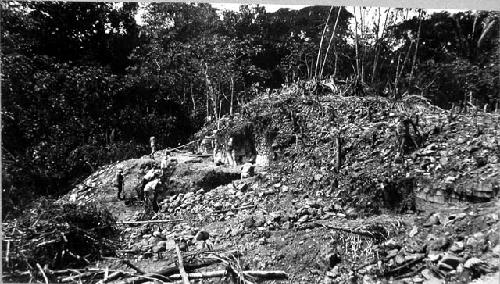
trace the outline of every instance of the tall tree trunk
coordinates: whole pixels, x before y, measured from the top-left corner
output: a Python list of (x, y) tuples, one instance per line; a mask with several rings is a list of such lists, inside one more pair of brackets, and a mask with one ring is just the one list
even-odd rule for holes
[[(366, 48), (364, 43), (361, 47), (362, 51), (360, 58), (361, 74), (361, 81), (364, 82), (364, 58), (366, 54)], [(363, 16), (364, 12), (364, 8), (360, 7), (359, 6), (360, 16), (360, 27), (361, 39), (365, 39), (364, 28), (364, 18)]]
[(222, 116), (222, 106), (223, 100), (221, 99), (218, 100), (219, 104), (218, 111), (219, 109), (218, 114), (218, 120), (219, 118), (219, 121)]
[(184, 83), (182, 89), (183, 87), (183, 97), (182, 104), (186, 104), (186, 89), (184, 85)]
[[(329, 51), (333, 41), (338, 23), (342, 7), (339, 7), (338, 10), (337, 17), (335, 21), (333, 29), (327, 48), (320, 71), (319, 77), (321, 78), (323, 75), (324, 67), (326, 63)], [(334, 49), (334, 53), (336, 58), (337, 58), (336, 51), (335, 47)]]
[(193, 92), (193, 85), (194, 84), (190, 83), (190, 95), (193, 105), (193, 116), (195, 116), (196, 115), (197, 107), (195, 98)]
[(355, 51), (356, 69), (356, 73), (358, 80), (360, 77), (360, 60), (359, 56), (358, 37), (358, 23), (355, 11), (356, 11), (356, 8), (354, 6), (354, 11), (355, 29)]
[(231, 76), (231, 86), (230, 103), (230, 108), (229, 112), (231, 117), (232, 117), (234, 113), (233, 112), (234, 96), (234, 78), (235, 77)]
[[(400, 78), (403, 73), (405, 65), (408, 60), (409, 56), (413, 43), (414, 42), (410, 42), (410, 45), (407, 52), (406, 53), (403, 63), (402, 62), (401, 66), (399, 65), (400, 57), (401, 53), (398, 57), (398, 66), (399, 71), (398, 73), (398, 69), (396, 73), (395, 86), (396, 91), (398, 90), (398, 86)], [(399, 68), (400, 67), (402, 68)]]
[(411, 69), (409, 80), (411, 82), (413, 78), (414, 70), (415, 69), (417, 56), (420, 38), (421, 30), (422, 19), (423, 15), (423, 11), (421, 9), (419, 12), (419, 25), (417, 35), (415, 50), (413, 57), (413, 59)]
[(338, 55), (335, 45), (334, 47), (334, 57), (335, 55), (334, 63), (334, 67), (333, 78), (337, 77), (336, 76), (337, 71), (338, 59)]
[(320, 63), (321, 54), (324, 37), (326, 32), (331, 14), (334, 8), (334, 6), (331, 6), (325, 25), (323, 29), (320, 41), (320, 43), (316, 60), (316, 64), (314, 66), (314, 75), (316, 78), (318, 74), (318, 70)]
[(310, 70), (309, 79), (312, 79), (314, 74), (314, 58), (315, 57), (311, 56), (310, 66), (311, 66)]
[(312, 79), (313, 78), (314, 68), (314, 57), (311, 57), (310, 62), (309, 61), (307, 56), (307, 54), (305, 58), (307, 70), (308, 73), (307, 76), (308, 79)]
[(219, 124), (220, 112), (221, 114), (221, 108), (218, 107), (220, 103), (221, 99), (218, 95), (218, 90), (214, 88), (213, 97), (213, 105), (215, 118), (217, 121), (217, 129), (220, 129)]
[(378, 61), (380, 57), (380, 53), (381, 49), (380, 45), (380, 41), (384, 36), (387, 28), (387, 24), (388, 22), (390, 9), (387, 9), (385, 13), (385, 18), (384, 23), (382, 28), (382, 32), (380, 35), (380, 24), (381, 10), (379, 7), (378, 14), (378, 23), (376, 33), (375, 54), (372, 69), (371, 83), (373, 84), (374, 81), (376, 76), (376, 72), (378, 65)]
[(495, 19), (490, 19), (488, 23), (485, 26), (485, 27), (482, 32), (479, 39), (478, 38), (477, 44), (477, 48), (479, 49), (485, 38), (487, 34), (491, 31), (494, 26), (494, 25), (497, 20)]
[(211, 97), (213, 109), (213, 113), (214, 119), (218, 119), (217, 102), (217, 98), (216, 93), (210, 79), (209, 80), (208, 71), (208, 65), (209, 64), (205, 63), (205, 71), (204, 69), (205, 76), (205, 80), (208, 92), (207, 93), (207, 115), (209, 115), (209, 97)]
[(399, 71), (400, 65), (401, 53), (399, 52), (398, 54), (397, 65), (394, 81), (394, 90), (397, 94), (398, 89)]
[(219, 118), (218, 114), (217, 105), (217, 97), (215, 96), (215, 92), (214, 92), (212, 100), (213, 104), (212, 108), (213, 106), (214, 119), (218, 120), (217, 121), (217, 129), (220, 129), (219, 124), (218, 118)]
[(307, 79), (310, 79), (310, 74), (311, 72), (310, 73), (311, 66), (310, 68), (308, 60), (307, 55), (304, 55), (304, 60), (306, 67), (307, 75), (306, 73)]
[(410, 42), (410, 45), (407, 52), (406, 53), (403, 63), (401, 67), (399, 76), (397, 77), (401, 78), (401, 76), (404, 70), (404, 68), (406, 65), (407, 61), (408, 61), (412, 46), (413, 46), (413, 42)]
[(378, 18), (375, 33), (375, 51), (374, 58), (372, 66), (372, 71), (371, 82), (373, 85), (375, 74), (378, 57), (379, 42), (379, 38), (381, 15), (381, 9), (379, 6), (377, 12)]
[(209, 118), (210, 116), (210, 98), (208, 90), (206, 93), (206, 117)]
[(479, 13), (477, 10), (474, 15), (474, 19), (473, 23), (472, 32), (470, 35), (469, 40), (469, 45), (470, 51), (469, 49), (469, 54), (471, 54), (473, 58), (476, 58), (477, 54), (476, 50), (478, 50), (475, 48), (476, 46), (475, 42), (477, 26), (478, 21)]
[[(466, 48), (465, 47), (466, 43), (464, 44), (464, 41), (462, 29), (459, 20), (457, 16), (453, 17), (453, 18), (455, 25), (457, 41), (458, 41), (460, 47), (459, 51), (466, 52), (468, 53)], [(466, 57), (467, 57), (468, 54), (462, 54)]]

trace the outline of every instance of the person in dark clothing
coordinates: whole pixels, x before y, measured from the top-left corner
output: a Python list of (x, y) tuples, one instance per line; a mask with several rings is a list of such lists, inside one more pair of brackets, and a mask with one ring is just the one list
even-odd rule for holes
[(141, 180), (141, 184), (139, 188), (138, 189), (138, 190), (137, 194), (138, 200), (143, 201), (144, 199), (144, 191), (145, 187), (148, 182), (145, 178), (142, 178)]
[(411, 126), (416, 137), (418, 138), (420, 134), (418, 130), (417, 124), (410, 118), (402, 115), (399, 119), (397, 126), (398, 146), (398, 152), (401, 158), (405, 155), (408, 150), (418, 148), (418, 145), (414, 138), (410, 133), (410, 126)]
[(123, 170), (120, 168), (117, 173), (115, 177), (114, 185), (117, 190), (117, 198), (121, 200), (122, 199), (123, 199), (122, 195), (123, 187)]

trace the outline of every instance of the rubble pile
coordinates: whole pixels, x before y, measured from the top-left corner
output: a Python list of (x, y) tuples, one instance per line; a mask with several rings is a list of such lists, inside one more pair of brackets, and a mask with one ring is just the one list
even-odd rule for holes
[[(425, 281), (432, 281), (439, 283), (441, 279), (455, 283), (467, 283), (483, 274), (497, 271), (499, 263), (498, 256), (500, 252), (499, 235), (498, 213), (494, 206), (490, 207), (485, 206), (473, 207), (462, 206), (450, 210), (438, 212), (416, 218), (413, 225), (409, 225), (405, 233), (393, 236), (375, 248), (380, 258), (371, 264), (362, 266), (357, 272), (362, 279), (369, 282), (379, 277), (398, 279), (405, 279), (414, 283), (421, 283)], [(332, 273), (327, 273), (327, 277), (334, 279), (352, 273), (352, 267), (348, 266), (345, 270), (346, 274), (337, 274), (336, 278)]]
[(499, 116), (487, 115), (479, 115), (475, 117), (460, 116), (450, 123), (444, 125), (438, 130), (442, 135), (430, 136), (427, 146), (413, 153), (409, 166), (412, 170), (411, 174), (418, 177), (420, 191), (418, 195), (422, 198), (441, 203), (448, 201), (486, 201), (497, 195), (499, 189), (500, 173), (500, 123)]
[[(247, 227), (264, 227), (272, 230), (277, 229), (290, 229), (308, 221), (325, 220), (337, 217), (344, 218), (356, 218), (351, 207), (343, 206), (342, 198), (330, 198), (327, 192), (318, 191), (316, 196), (302, 195), (296, 196), (302, 192), (278, 183), (273, 183), (269, 180), (257, 177), (234, 181), (230, 184), (221, 186), (209, 191), (201, 189), (193, 192), (174, 194), (164, 199), (160, 204), (160, 212), (174, 219), (180, 218), (194, 223), (208, 221), (224, 221), (233, 219)], [(246, 218), (246, 214), (255, 213), (255, 210), (264, 212), (256, 225), (253, 217)]]
[[(305, 98), (297, 85), (254, 100), (246, 106), (248, 115), (247, 119), (256, 125), (258, 141), (268, 140), (259, 147), (272, 156), (271, 170), (280, 182), (310, 193), (330, 187), (333, 196), (358, 208), (361, 213), (372, 214), (377, 212), (382, 204), (389, 205), (401, 211), (415, 211), (412, 200), (400, 201), (404, 204), (388, 204), (385, 191), (404, 180), (411, 180), (400, 194), (418, 197), (427, 201), (442, 203), (455, 200), (487, 201), (497, 195), (499, 187), (500, 131), (500, 116), (493, 114), (454, 114), (431, 105), (423, 99), (411, 96), (399, 102), (394, 102), (378, 97), (345, 97), (329, 94)], [(412, 138), (420, 145), (400, 158), (397, 133), (398, 121), (402, 118), (412, 118), (417, 124), (418, 134), (410, 130)]]
[[(307, 283), (324, 276), (324, 283), (366, 282), (373, 283), (380, 279), (396, 279), (419, 283), (426, 281), (447, 281), (466, 283), (483, 275), (497, 271), (498, 261), (500, 256), (498, 204), (490, 203), (454, 206), (448, 208), (431, 210), (419, 215), (375, 215), (371, 217), (353, 219), (341, 211), (341, 207), (318, 199), (295, 199), (290, 191), (284, 194), (282, 187), (272, 185), (268, 189), (263, 182), (258, 189), (253, 182), (247, 183), (247, 191), (240, 191), (228, 187), (220, 187), (207, 193), (201, 192), (173, 197), (173, 202), (169, 205), (165, 202), (163, 206), (174, 213), (159, 213), (151, 220), (160, 222), (125, 228), (122, 238), (127, 245), (124, 251), (128, 257), (138, 260), (151, 259), (155, 261), (168, 258), (174, 248), (174, 240), (181, 240), (186, 252), (197, 254), (203, 251), (224, 251), (235, 248), (242, 249), (248, 265), (262, 269), (282, 269), (289, 272), (295, 283)], [(197, 240), (200, 232), (206, 232), (209, 240)], [(236, 202), (247, 199), (248, 204)]]
[[(286, 185), (273, 184), (268, 181), (255, 178), (249, 178), (207, 191), (201, 189), (195, 192), (182, 193), (173, 195), (163, 200), (160, 204), (160, 213), (155, 215), (153, 220), (174, 220), (182, 224), (176, 225), (166, 225), (164, 229), (160, 230), (158, 224), (153, 231), (144, 232), (144, 228), (128, 228), (128, 234), (125, 240), (130, 240), (128, 249), (133, 251), (146, 253), (143, 257), (152, 257), (151, 252), (155, 252), (155, 247), (165, 245), (161, 242), (173, 235), (194, 235), (198, 227), (211, 222), (229, 222), (233, 225), (224, 229), (224, 233), (232, 236), (243, 235), (250, 230), (273, 231), (296, 229), (306, 229), (311, 222), (338, 219), (345, 219), (347, 215), (341, 206), (319, 197), (296, 198)], [(139, 220), (142, 214), (138, 213), (132, 219)]]
[[(66, 195), (57, 201), (61, 204), (69, 202), (80, 205), (92, 204), (99, 203), (107, 206), (110, 211), (120, 219), (124, 218), (128, 218), (138, 211), (142, 209), (141, 202), (138, 198), (137, 193), (143, 178), (151, 169), (159, 170), (161, 161), (148, 158), (132, 159), (104, 166), (87, 178)], [(222, 184), (227, 184), (240, 177), (240, 173), (235, 169), (217, 167), (210, 162), (208, 158), (199, 159), (191, 154), (183, 152), (179, 152), (171, 154), (171, 158), (179, 161), (172, 166), (173, 172), (168, 185), (165, 186), (165, 190), (159, 193), (160, 201), (166, 198), (170, 199), (172, 195), (183, 194), (200, 190), (210, 190)], [(116, 198), (116, 190), (113, 186), (113, 179), (118, 169), (122, 169), (124, 177), (124, 191), (126, 206), (124, 206), (124, 202)]]
[(100, 168), (78, 185), (66, 195), (58, 201), (61, 203), (69, 202), (81, 205), (90, 203), (101, 202), (105, 203), (110, 202), (115, 198), (116, 194), (115, 190), (112, 185), (116, 173), (120, 167), (123, 171), (124, 176), (126, 176), (124, 188), (125, 194), (127, 196), (131, 195), (132, 193), (139, 184), (142, 177), (149, 169), (159, 168), (161, 162), (151, 159), (131, 159), (126, 161), (113, 163)]

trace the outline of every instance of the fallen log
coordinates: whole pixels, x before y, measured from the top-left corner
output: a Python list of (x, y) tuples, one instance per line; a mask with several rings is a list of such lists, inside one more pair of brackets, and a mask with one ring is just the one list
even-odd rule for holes
[[(174, 265), (153, 273), (149, 273), (141, 276), (132, 277), (119, 282), (121, 284), (128, 284), (132, 283), (137, 284), (143, 283), (155, 279), (165, 281), (170, 281), (169, 275), (179, 274), (179, 267), (174, 264)], [(187, 263), (184, 263), (184, 268), (186, 272), (191, 272), (197, 269), (217, 264), (223, 261), (219, 258), (210, 258), (199, 261)], [(237, 251), (232, 251), (227, 253), (227, 258), (233, 258), (241, 256), (241, 253)]]
[[(171, 275), (178, 274), (180, 273), (178, 265), (174, 265), (161, 270), (157, 272), (153, 273), (146, 274), (142, 276), (138, 276), (129, 278), (119, 283), (122, 284), (128, 284), (132, 283), (137, 284), (143, 283), (152, 280), (150, 279), (162, 280), (164, 281), (169, 279)], [(190, 272), (200, 268), (209, 266), (215, 264), (222, 262), (217, 259), (209, 259), (204, 261), (196, 263), (184, 263), (184, 269), (186, 272)]]
[(11, 277), (14, 276), (23, 276), (30, 275), (30, 271), (16, 271), (18, 270), (15, 271), (11, 273), (7, 273), (3, 272), (2, 276), (6, 277), (7, 276)]
[[(242, 273), (242, 271), (233, 267), (234, 264), (232, 264), (227, 261), (225, 262), (227, 265), (226, 270), (230, 276), (230, 279), (231, 283), (250, 284), (254, 284), (254, 283), (246, 279), (246, 275)], [(236, 266), (237, 264), (239, 269), (239, 266), (236, 262)]]
[(96, 283), (98, 284), (102, 284), (110, 282), (115, 280), (127, 274), (121, 271), (117, 271), (110, 274), (108, 276), (101, 280)]
[(38, 268), (42, 275), (45, 281), (45, 284), (46, 284), (50, 283), (48, 281), (48, 279), (44, 271), (40, 265), (39, 263), (36, 263), (37, 268)]
[(104, 274), (104, 270), (100, 270), (102, 271), (94, 271), (82, 273), (78, 274), (78, 275), (66, 277), (61, 279), (61, 282), (73, 282), (83, 279), (81, 278), (85, 278), (95, 276), (100, 274)]
[(128, 259), (125, 259), (121, 261), (123, 262), (121, 263), (125, 264), (134, 270), (138, 273), (141, 274), (145, 274), (145, 272), (140, 269), (136, 266), (131, 263)]
[[(288, 280), (288, 275), (283, 271), (256, 271), (251, 270), (247, 271), (242, 271), (243, 274), (247, 276), (256, 278), (260, 280)], [(189, 273), (188, 275), (190, 279), (202, 279), (209, 278), (224, 277), (229, 276), (228, 270), (220, 270), (218, 271), (203, 272), (195, 273)], [(168, 277), (174, 280), (181, 280), (181, 274), (175, 274)]]
[[(75, 270), (71, 269), (55, 271), (49, 271), (53, 274), (60, 274), (75, 273), (77, 274), (61, 278), (60, 279), (61, 282), (72, 282), (83, 279), (81, 278), (95, 277), (102, 274), (106, 275), (106, 269), (91, 268), (93, 269), (85, 269)], [(107, 272), (113, 272), (103, 279), (97, 282), (98, 284), (107, 283), (113, 281), (122, 277), (134, 275), (133, 273), (125, 271), (119, 270), (111, 270), (107, 269)], [(148, 279), (150, 280), (153, 278), (149, 277)]]
[(87, 271), (92, 271), (92, 269), (87, 269), (89, 270), (83, 269), (64, 269), (62, 270), (47, 270), (46, 273), (52, 275), (56, 276), (59, 275), (69, 274), (74, 273), (79, 273)]
[(395, 268), (384, 273), (384, 277), (397, 276), (401, 274), (405, 273), (405, 270), (414, 268), (416, 264), (426, 258), (426, 255), (423, 255), (413, 260), (407, 262), (402, 265)]
[(179, 270), (182, 280), (184, 284), (190, 284), (189, 278), (184, 268), (182, 255), (178, 244), (176, 242), (175, 248), (176, 246), (176, 251), (178, 259), (178, 264)]
[[(67, 274), (75, 274), (82, 275), (86, 273), (91, 274), (98, 274), (105, 273), (105, 270), (100, 268), (85, 268), (81, 269), (71, 269), (53, 270), (49, 270), (49, 269), (45, 271), (46, 274), (59, 277), (62, 277)], [(108, 272), (123, 272), (125, 271), (110, 269), (109, 268)]]

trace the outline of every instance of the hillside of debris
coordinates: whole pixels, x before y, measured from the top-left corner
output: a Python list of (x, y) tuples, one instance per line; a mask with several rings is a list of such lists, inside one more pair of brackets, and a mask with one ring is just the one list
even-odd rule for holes
[[(100, 168), (52, 206), (99, 206), (116, 218), (116, 234), (87, 235), (98, 242), (87, 252), (76, 249), (75, 243), (81, 242), (67, 228), (79, 225), (72, 218), (49, 233), (27, 221), (9, 227), (2, 232), (10, 241), (9, 264), (4, 266), (11, 280), (19, 272), (27, 279), (47, 279), (51, 282), (130, 283), (203, 279), (209, 283), (251, 283), (269, 280), (286, 280), (292, 283), (350, 283), (401, 280), (405, 283), (467, 283), (475, 279), (485, 279), (497, 271), (500, 257), (498, 199), (500, 172), (500, 115), (471, 111), (443, 110), (414, 95), (396, 101), (376, 96), (343, 96), (331, 82), (307, 82), (286, 86), (271, 93), (263, 93), (243, 106), (241, 113), (206, 125), (188, 145), (159, 151), (152, 157), (146, 156), (114, 163)], [(136, 193), (143, 177), (150, 170), (160, 168), (160, 160), (166, 155), (176, 164), (169, 182), (159, 196), (159, 211), (147, 215)], [(50, 251), (58, 261), (71, 251), (74, 270), (54, 262), (39, 263), (26, 256), (30, 248), (13, 246), (20, 237), (38, 251)], [(125, 200), (119, 200), (113, 187), (113, 179), (118, 169), (123, 169)], [(412, 123), (405, 139), (410, 146), (401, 148), (401, 122), (406, 120)], [(256, 173), (241, 177), (242, 165), (253, 164)], [(231, 149), (241, 158), (236, 166), (229, 164)], [(102, 223), (111, 228), (109, 214), (88, 212), (104, 218)], [(46, 215), (40, 222), (47, 225), (52, 215)], [(30, 221), (37, 219), (37, 212), (34, 208)], [(30, 265), (17, 265), (16, 259), (24, 261)], [(99, 227), (92, 221), (91, 233)], [(18, 267), (30, 270), (25, 275)]]
[[(244, 106), (243, 115), (228, 123), (227, 129), (236, 128), (240, 124), (249, 123), (253, 125), (259, 154), (270, 166), (274, 182), (282, 182), (312, 196), (317, 190), (326, 191), (346, 205), (354, 205), (359, 213), (377, 213), (382, 204), (405, 211), (403, 200), (383, 198), (384, 192), (394, 195), (413, 195), (421, 200), (440, 203), (451, 201), (488, 201), (497, 194), (499, 186), (500, 162), (499, 134), (500, 120), (498, 114), (476, 112), (461, 113), (441, 109), (432, 105), (422, 97), (410, 96), (396, 102), (385, 98), (370, 96), (362, 97), (340, 96), (332, 92), (326, 84), (291, 85), (270, 94), (264, 94)], [(410, 129), (410, 136), (417, 144), (401, 158), (399, 147), (398, 121), (402, 118), (413, 118), (417, 129)], [(416, 207), (410, 206), (411, 211), (415, 212)]]

